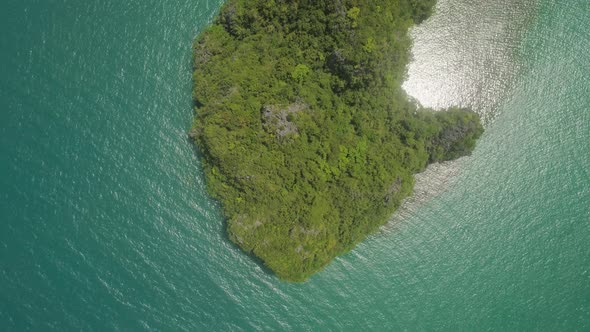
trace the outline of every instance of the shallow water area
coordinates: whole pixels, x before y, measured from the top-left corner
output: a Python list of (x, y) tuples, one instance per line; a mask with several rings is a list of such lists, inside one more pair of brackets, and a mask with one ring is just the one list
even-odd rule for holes
[(454, 106), (468, 107), (481, 115), (484, 122), (488, 122), (496, 116), (499, 104), (509, 91), (522, 69), (522, 64), (518, 54), (524, 34), (536, 14), (537, 1), (533, 0), (509, 1), (510, 0), (480, 1), (439, 0), (435, 8), (435, 15), (422, 24), (414, 28), (411, 33), (414, 43), (412, 50), (413, 59), (408, 67), (408, 78), (403, 86), (407, 93), (425, 107), (439, 109)]

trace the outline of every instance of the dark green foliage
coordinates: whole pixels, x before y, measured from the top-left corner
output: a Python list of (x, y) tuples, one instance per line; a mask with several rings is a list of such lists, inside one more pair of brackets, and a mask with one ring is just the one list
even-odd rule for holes
[(197, 106), (192, 135), (203, 153), (205, 172), (211, 193), (222, 203), (231, 240), (258, 257), (281, 278), (292, 281), (302, 281), (325, 266), (335, 256), (349, 250), (384, 223), (405, 197), (411, 194), (414, 174), (424, 169), (428, 163), (452, 159), (469, 153), (483, 130), (475, 113), (457, 109), (441, 112), (418, 109), (407, 97), (400, 87), (404, 78), (410, 44), (407, 31), (414, 23), (423, 20), (431, 11), (434, 0), (273, 0), (230, 0), (223, 8), (215, 23), (194, 42), (194, 99)]
[(416, 23), (420, 23), (431, 15), (433, 8), (435, 4), (436, 0), (410, 0), (412, 8), (412, 14), (413, 18)]

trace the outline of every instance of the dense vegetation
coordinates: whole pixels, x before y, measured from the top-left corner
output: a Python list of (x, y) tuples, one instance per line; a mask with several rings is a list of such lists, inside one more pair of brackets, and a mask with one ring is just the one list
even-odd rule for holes
[(228, 223), (228, 235), (237, 245), (258, 257), (281, 278), (291, 281), (302, 281), (325, 266), (332, 258), (349, 250), (384, 223), (405, 197), (412, 193), (413, 174), (424, 169), (428, 163), (452, 159), (470, 153), (483, 130), (477, 114), (461, 109), (438, 112), (418, 108), (401, 89), (410, 45), (407, 29), (430, 15), (434, 0), (229, 0), (211, 27), (197, 38), (194, 45), (194, 95), (196, 114), (191, 135), (202, 153), (209, 190), (222, 204)]

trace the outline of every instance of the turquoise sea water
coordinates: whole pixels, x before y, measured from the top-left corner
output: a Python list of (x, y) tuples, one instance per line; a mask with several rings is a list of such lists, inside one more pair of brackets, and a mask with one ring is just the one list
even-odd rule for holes
[[(455, 164), (444, 182), (432, 175), (421, 180), (422, 186), (443, 185), (443, 189), (423, 196), (378, 233), (304, 284), (283, 284), (228, 241), (217, 205), (206, 195), (198, 158), (185, 136), (191, 121), (190, 43), (194, 35), (203, 29), (222, 1), (186, 0), (7, 1), (0, 7), (0, 330), (220, 330), (586, 330), (590, 329), (590, 61), (590, 3), (586, 0), (559, 1), (555, 0), (521, 1), (495, 0), (480, 8), (468, 0), (441, 0), (437, 16), (415, 31), (416, 51), (432, 48), (440, 57), (424, 58), (417, 52), (408, 80), (408, 92), (428, 107), (453, 102), (473, 106), (490, 120), (473, 156)], [(451, 73), (428, 78), (428, 67)], [(448, 58), (444, 45), (456, 45), (459, 51)], [(472, 25), (452, 18), (454, 14), (471, 19)]]

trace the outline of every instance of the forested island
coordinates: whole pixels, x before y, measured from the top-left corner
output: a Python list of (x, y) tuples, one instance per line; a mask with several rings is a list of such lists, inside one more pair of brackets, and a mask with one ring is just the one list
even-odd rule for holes
[(229, 238), (244, 250), (256, 256), (282, 279), (289, 281), (302, 281), (321, 269), (336, 256), (346, 252), (384, 224), (413, 188), (413, 174), (422, 171), (430, 163), (454, 159), (471, 153), (483, 129), (477, 114), (458, 108), (437, 112), (420, 107), (410, 100), (401, 87), (405, 77), (411, 43), (407, 29), (429, 17), (435, 0), (229, 0), (222, 8), (212, 25), (194, 41), (194, 83), (195, 119), (190, 134), (200, 151), (209, 191), (221, 204), (226, 218)]

